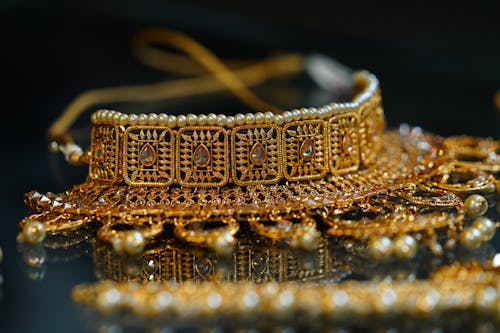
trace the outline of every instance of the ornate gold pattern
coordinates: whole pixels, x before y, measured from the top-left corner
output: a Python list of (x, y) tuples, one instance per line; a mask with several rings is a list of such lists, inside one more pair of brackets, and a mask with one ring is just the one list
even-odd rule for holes
[(361, 161), (364, 166), (368, 166), (373, 164), (377, 156), (377, 152), (380, 151), (381, 146), (383, 143), (381, 140), (385, 125), (383, 114), (380, 101), (380, 96), (378, 96), (373, 100), (368, 102), (366, 106), (361, 110), (360, 117), (360, 124), (359, 135), (360, 145), (359, 143)]
[(329, 122), (329, 134), (330, 154), (329, 159), (330, 173), (335, 174), (344, 173), (357, 170), (360, 164), (359, 155), (359, 141), (358, 137), (359, 125), (359, 120), (356, 113), (346, 113), (331, 118)]
[(124, 135), (124, 159), (123, 163), (124, 177), (125, 182), (130, 185), (136, 185), (141, 184), (151, 186), (163, 186), (172, 184), (174, 177), (174, 158), (172, 151), (174, 140), (171, 130), (165, 128), (142, 126), (134, 126), (127, 129)]
[(321, 178), (326, 174), (328, 166), (327, 163), (328, 158), (327, 141), (327, 133), (325, 123), (321, 120), (308, 120), (304, 121), (294, 122), (285, 125), (283, 130), (284, 154), (284, 175), (287, 180), (294, 180), (317, 179)]
[(178, 182), (181, 186), (192, 187), (219, 187), (224, 185), (228, 182), (229, 176), (228, 136), (224, 128), (215, 126), (189, 126), (180, 129), (177, 133), (177, 178)]
[(91, 151), (92, 152), (89, 164), (89, 177), (92, 179), (98, 179), (105, 182), (115, 181), (118, 180), (119, 174), (119, 140), (117, 127), (112, 125), (94, 126), (92, 130)]
[(277, 182), (281, 177), (282, 173), (280, 161), (281, 146), (280, 129), (274, 125), (244, 125), (236, 128), (232, 131), (232, 172), (233, 181), (238, 185), (272, 184)]

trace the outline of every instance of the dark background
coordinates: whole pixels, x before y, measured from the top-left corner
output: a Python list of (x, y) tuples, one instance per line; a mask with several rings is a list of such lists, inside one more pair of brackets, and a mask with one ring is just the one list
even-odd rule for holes
[[(48, 156), (45, 132), (50, 123), (79, 92), (89, 88), (152, 82), (165, 78), (164, 74), (145, 68), (129, 55), (129, 38), (139, 28), (165, 26), (186, 32), (223, 57), (252, 57), (265, 56), (276, 51), (320, 52), (336, 58), (352, 68), (366, 68), (377, 75), (381, 84), (389, 127), (405, 122), (445, 136), (459, 134), (500, 137), (500, 111), (494, 107), (493, 93), (500, 88), (500, 5), (498, 1), (455, 2), (448, 4), (424, 4), (420, 2), (403, 2), (399, 5), (356, 1), (299, 1), (295, 2), (249, 1), (83, 1), (1, 0), (0, 5), (2, 92), (0, 104), (2, 118), (0, 139), (2, 151), (0, 205), (0, 244), (5, 254), (2, 270), (4, 278), (4, 297), (0, 304), (0, 332), (60, 332), (87, 330), (90, 324), (77, 319), (79, 312), (69, 299), (69, 291), (76, 283), (90, 281), (94, 278), (89, 257), (67, 263), (50, 263), (44, 281), (34, 282), (28, 279), (21, 265), (22, 259), (16, 248), (17, 221), (29, 213), (22, 203), (22, 193), (35, 188), (41, 191), (60, 191), (84, 179), (86, 170), (66, 166), (59, 157)], [(89, 124), (85, 115), (79, 125)], [(245, 109), (235, 102), (234, 107)]]

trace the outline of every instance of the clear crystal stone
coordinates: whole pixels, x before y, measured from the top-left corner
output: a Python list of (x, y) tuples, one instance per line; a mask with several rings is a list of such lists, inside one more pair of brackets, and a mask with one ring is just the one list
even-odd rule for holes
[(267, 154), (264, 146), (259, 142), (255, 143), (250, 151), (250, 159), (253, 164), (259, 166), (263, 165), (266, 162), (267, 158)]
[(205, 257), (201, 257), (203, 258), (198, 258), (198, 260), (196, 262), (196, 270), (200, 275), (200, 276), (204, 278), (208, 276), (211, 272), (213, 267), (211, 260)]
[(206, 167), (210, 162), (210, 155), (209, 151), (205, 145), (204, 144), (200, 144), (196, 149), (193, 156), (193, 160), (194, 164), (198, 167)]
[(308, 161), (309, 161), (313, 158), (315, 151), (314, 145), (310, 139), (306, 139), (301, 145), (300, 150), (300, 156), (301, 154), (303, 160)]
[(146, 143), (141, 149), (139, 154), (139, 158), (141, 162), (144, 166), (150, 166), (154, 164), (156, 159), (156, 154), (155, 150), (151, 144), (150, 143)]
[(344, 152), (351, 152), (353, 149), (353, 140), (351, 134), (349, 134), (347, 133), (343, 138), (343, 148)]

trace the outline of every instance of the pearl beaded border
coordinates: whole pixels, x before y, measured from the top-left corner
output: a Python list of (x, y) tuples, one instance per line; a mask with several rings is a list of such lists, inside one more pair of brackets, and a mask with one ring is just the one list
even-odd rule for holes
[(109, 110), (99, 110), (93, 113), (90, 120), (95, 124), (118, 124), (123, 126), (128, 125), (156, 125), (174, 127), (215, 125), (230, 128), (245, 124), (249, 125), (254, 124), (273, 124), (280, 125), (294, 121), (310, 119), (324, 119), (339, 111), (350, 110), (358, 108), (375, 94), (379, 87), (378, 79), (372, 74), (366, 71), (360, 71), (353, 74), (354, 81), (364, 82), (365, 86), (364, 90), (355, 97), (352, 102), (346, 103), (331, 103), (319, 108), (311, 107), (285, 111), (281, 114), (274, 114), (273, 112), (239, 113), (234, 116), (227, 116), (223, 114), (207, 114), (169, 115), (164, 113), (158, 114), (153, 113), (147, 114), (125, 114), (117, 111)]

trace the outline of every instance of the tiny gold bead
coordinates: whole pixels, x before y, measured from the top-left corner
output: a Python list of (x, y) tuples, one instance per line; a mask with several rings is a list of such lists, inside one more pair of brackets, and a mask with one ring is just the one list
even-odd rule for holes
[(207, 121), (207, 116), (205, 114), (201, 114), (197, 116), (197, 125), (202, 126), (206, 125)]
[(169, 128), (174, 128), (177, 124), (177, 117), (173, 115), (169, 115), (171, 116), (168, 116), (167, 125)]
[(244, 115), (240, 113), (239, 113), (235, 115), (235, 124), (238, 125), (243, 125), (245, 122), (245, 115)]
[(217, 120), (217, 115), (213, 114), (215, 113), (211, 113), (207, 115), (207, 125), (208, 125), (212, 126), (216, 124)]
[(22, 233), (22, 238), (25, 242), (33, 244), (37, 244), (42, 242), (45, 239), (46, 235), (46, 231), (42, 223), (38, 221), (29, 221), (23, 226)]
[(255, 117), (253, 113), (247, 113), (245, 116), (245, 123), (249, 125), (254, 124), (255, 120)]
[(392, 250), (392, 244), (391, 240), (387, 237), (378, 237), (370, 240), (368, 244), (368, 250), (373, 259), (378, 260), (382, 260), (386, 258), (391, 254)]
[(499, 193), (500, 195), (500, 179), (497, 179), (496, 182), (496, 189), (497, 193)]
[(136, 230), (129, 230), (124, 233), (123, 242), (123, 249), (127, 254), (131, 255), (135, 255), (141, 253), (144, 249), (146, 242), (144, 237), (142, 233)]
[(486, 217), (481, 217), (477, 219), (472, 223), (472, 227), (477, 229), (481, 232), (483, 241), (487, 241), (491, 239), (492, 239), (495, 234), (496, 228), (496, 223), (490, 219)]
[(403, 235), (396, 237), (393, 241), (393, 248), (392, 253), (397, 257), (403, 259), (412, 258), (416, 255), (418, 248), (418, 244), (414, 237), (407, 235)]
[(471, 217), (479, 217), (485, 214), (488, 209), (488, 203), (485, 197), (481, 195), (477, 194), (473, 194), (468, 197), (464, 202), (464, 209), (466, 214)]
[(177, 118), (176, 120), (176, 124), (178, 127), (182, 127), (186, 125), (186, 116), (182, 115), (180, 115), (175, 118)]
[(193, 114), (188, 114), (186, 118), (186, 121), (187, 125), (193, 126), (197, 124), (197, 115)]
[(255, 123), (258, 124), (262, 124), (264, 121), (265, 120), (264, 115), (262, 112), (258, 112), (254, 115)]
[(473, 249), (478, 248), (480, 244), (482, 239), (482, 235), (480, 231), (476, 228), (468, 227), (470, 228), (466, 228), (460, 233), (459, 238), (460, 243), (465, 247), (469, 249)]
[(217, 117), (217, 125), (220, 126), (226, 126), (226, 116), (222, 114), (219, 114)]
[(75, 152), (71, 152), (68, 157), (68, 161), (71, 165), (75, 165), (76, 166), (81, 164), (80, 162), (80, 158), (81, 158), (83, 154), (81, 152), (77, 152), (73, 151)]

